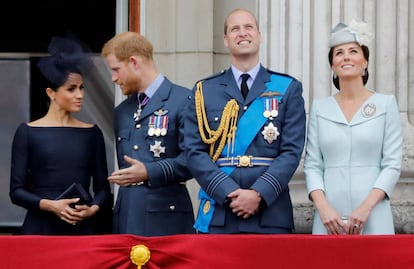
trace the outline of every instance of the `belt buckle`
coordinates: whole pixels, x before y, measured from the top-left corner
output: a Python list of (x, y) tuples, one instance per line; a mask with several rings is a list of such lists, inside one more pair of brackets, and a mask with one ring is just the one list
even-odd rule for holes
[(244, 155), (242, 156), (238, 156), (238, 161), (239, 159), (238, 166), (239, 167), (252, 167), (253, 165), (253, 163), (251, 161), (253, 157), (254, 156), (248, 155), (250, 156)]

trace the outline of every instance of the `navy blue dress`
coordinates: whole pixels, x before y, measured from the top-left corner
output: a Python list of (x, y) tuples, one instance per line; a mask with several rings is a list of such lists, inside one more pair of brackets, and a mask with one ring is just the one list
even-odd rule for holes
[(87, 191), (92, 184), (92, 204), (98, 205), (102, 208), (107, 205), (111, 195), (110, 186), (107, 179), (108, 175), (104, 141), (102, 131), (95, 125), (90, 128), (62, 127), (31, 127), (23, 122), (17, 129), (13, 140), (12, 153), (10, 191), (10, 196), (13, 203), (28, 210), (21, 230), (21, 234), (56, 235), (74, 235), (99, 233), (95, 220), (98, 214), (74, 226), (65, 222), (53, 213), (40, 210), (39, 203), (41, 199), (54, 199), (74, 182), (80, 182)]

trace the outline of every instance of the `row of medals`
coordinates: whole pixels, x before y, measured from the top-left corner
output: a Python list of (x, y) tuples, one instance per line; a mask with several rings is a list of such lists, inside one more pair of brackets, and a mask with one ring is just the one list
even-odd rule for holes
[[(168, 116), (166, 115), (168, 112), (167, 110), (163, 110), (161, 109), (153, 113), (156, 115), (151, 115), (148, 125), (149, 126), (148, 133), (149, 136), (154, 136), (154, 135), (158, 137), (160, 136), (164, 136), (167, 134), (168, 120)], [(134, 113), (133, 117), (135, 121), (138, 121), (141, 114), (141, 110), (140, 108)]]
[[(148, 126), (149, 126), (148, 133), (149, 136), (164, 136), (167, 134), (168, 120), (168, 116), (165, 115), (168, 111), (160, 109), (153, 114), (150, 119)], [(278, 116), (278, 98), (265, 98), (264, 103), (264, 108), (263, 116), (270, 120)], [(134, 114), (134, 121), (138, 121), (141, 111), (139, 108)]]
[(274, 118), (278, 116), (278, 98), (265, 98), (264, 101), (264, 109), (263, 116), (269, 120), (271, 121), (266, 125), (261, 133), (262, 133), (264, 139), (270, 144), (277, 139), (280, 134), (276, 126), (274, 126), (272, 121), (273, 119)]
[(264, 101), (264, 108), (263, 116), (268, 119), (271, 120), (276, 117), (278, 116), (278, 99), (276, 98), (265, 98)]

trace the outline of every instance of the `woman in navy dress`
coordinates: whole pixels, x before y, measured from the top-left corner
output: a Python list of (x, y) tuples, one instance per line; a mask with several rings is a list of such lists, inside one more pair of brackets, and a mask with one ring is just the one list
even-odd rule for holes
[[(97, 218), (101, 216), (104, 207), (109, 204), (111, 196), (110, 186), (107, 180), (107, 166), (104, 141), (102, 132), (98, 126), (78, 120), (71, 114), (81, 110), (84, 93), (82, 72), (89, 61), (82, 49), (75, 41), (66, 38), (54, 37), (49, 46), (50, 55), (39, 60), (38, 67), (48, 82), (46, 93), (50, 101), (48, 112), (43, 118), (27, 123), (22, 123), (17, 129), (13, 140), (10, 189), (10, 196), (13, 203), (28, 210), (21, 230), (21, 234), (54, 235), (76, 235), (101, 233)], [(63, 199), (55, 199), (74, 182), (80, 184), (90, 197), (88, 202), (78, 203), (79, 197), (71, 197)]]

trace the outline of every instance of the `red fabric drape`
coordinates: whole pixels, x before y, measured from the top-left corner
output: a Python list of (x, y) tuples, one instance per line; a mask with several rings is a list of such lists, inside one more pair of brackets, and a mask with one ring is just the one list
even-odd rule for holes
[(136, 245), (143, 244), (150, 250), (151, 257), (148, 263), (141, 268), (145, 269), (169, 268), (174, 269), (188, 269), (261, 268), (333, 268), (337, 269), (374, 268), (396, 268), (403, 269), (414, 268), (414, 235), (370, 236), (326, 236), (304, 235), (180, 235), (157, 237), (143, 237), (131, 235), (105, 235), (101, 236), (0, 236), (0, 267), (4, 269), (35, 269), (39, 268), (80, 269), (104, 269), (108, 268), (127, 269), (137, 268), (130, 259), (131, 248)]

